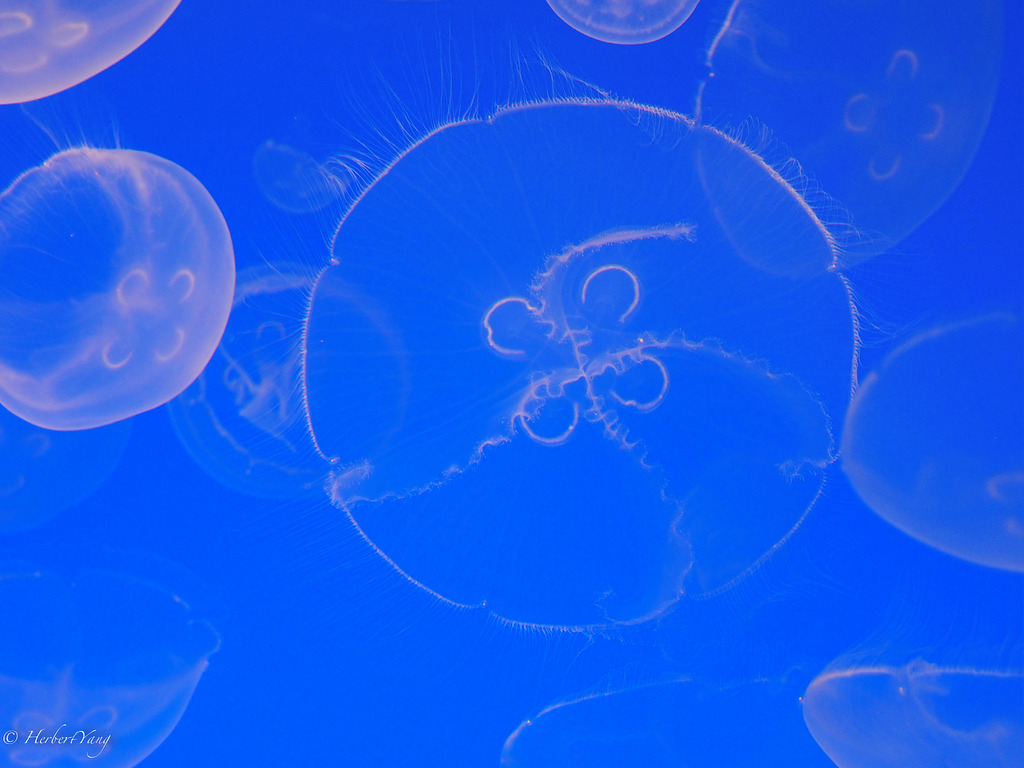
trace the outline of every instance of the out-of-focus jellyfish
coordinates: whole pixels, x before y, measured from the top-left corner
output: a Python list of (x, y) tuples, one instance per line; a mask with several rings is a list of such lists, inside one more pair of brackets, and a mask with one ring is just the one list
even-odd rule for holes
[(0, 0), (0, 104), (21, 103), (49, 96), (74, 86), (115, 64), (141, 45), (160, 28), (177, 7), (181, 0), (109, 0), (99, 3), (84, 3), (79, 0)]
[(589, 695), (552, 705), (521, 724), (505, 742), (500, 765), (510, 768), (592, 768), (641, 765), (653, 768), (728, 768), (741, 765), (785, 765), (800, 768), (829, 768), (832, 764), (807, 732), (801, 719), (799, 694), (783, 683), (761, 682), (719, 687), (684, 679)]
[(751, 0), (734, 0), (707, 56), (712, 75), (700, 97), (699, 110), (709, 122), (741, 124), (751, 118), (768, 126), (821, 188), (846, 207), (862, 237), (842, 254), (847, 265), (882, 251), (914, 229), (950, 195), (970, 165), (988, 121), (999, 77), (1002, 41), (1002, 0), (916, 0), (897, 4), (876, 0), (853, 3), (831, 0), (807, 4)]
[(1024, 571), (1024, 346), (1021, 322), (1012, 316), (996, 315), (940, 327), (920, 335), (893, 351), (879, 369), (865, 378), (848, 413), (842, 444), (843, 469), (861, 498), (885, 520), (922, 542), (969, 561), (1012, 571)]
[[(413, 581), (458, 605), (485, 605), (493, 614), (526, 623), (573, 627), (622, 623), (659, 614), (683, 594), (711, 594), (751, 571), (796, 528), (817, 497), (833, 455), (829, 414), (846, 411), (855, 354), (854, 311), (846, 284), (833, 268), (834, 242), (809, 205), (747, 146), (671, 112), (594, 97), (511, 106), (485, 119), (449, 123), (414, 145), (373, 182), (344, 217), (333, 242), (333, 263), (317, 279), (306, 330), (305, 380), (311, 427), (320, 451), (333, 462), (330, 496), (385, 558)], [(714, 201), (731, 191), (714, 176), (749, 168), (743, 193), (750, 209), (741, 222)]]
[(126, 421), (89, 431), (63, 432), (45, 430), (17, 418), (4, 409), (0, 409), (0, 533), (30, 528), (43, 524), (65, 509), (88, 496), (102, 484), (117, 465), (127, 443), (131, 421)]
[(50, 430), (88, 429), (121, 420), (165, 403), (192, 382), (212, 355), (227, 321), (234, 287), (234, 260), (230, 236), (221, 212), (205, 188), (184, 169), (160, 157), (137, 151), (82, 148), (64, 151), (22, 174), (0, 196), (0, 403), (21, 418)]
[(0, 640), (0, 728), (3, 732), (4, 765), (71, 766), (98, 760), (98, 764), (126, 768), (137, 764), (161, 744), (179, 722), (209, 661), (221, 641), (211, 625), (181, 596), (146, 578), (112, 571), (88, 570), (64, 576), (40, 570), (6, 568), (0, 579), (0, 602), (8, 629)]
[(563, 21), (574, 29), (590, 37), (603, 42), (623, 44), (641, 44), (658, 40), (675, 32), (690, 16), (700, 0), (548, 0), (549, 6)]
[(204, 371), (182, 394), (167, 404), (176, 435), (199, 466), (217, 480), (235, 490), (259, 496), (290, 498), (313, 491), (320, 493), (328, 467), (315, 452), (309, 433), (300, 383), (301, 325), (314, 280), (309, 270), (296, 265), (280, 264), (249, 269), (239, 274), (232, 313), (220, 345)]
[(988, 766), (992, 768), (1012, 768), (1024, 763), (1024, 686), (1019, 672), (998, 672), (955, 667), (946, 669), (920, 660), (902, 667), (864, 667), (822, 674), (811, 683), (803, 698), (804, 719), (815, 740), (839, 768), (885, 768), (896, 765), (914, 768)]
[(259, 147), (254, 155), (253, 166), (254, 177), (263, 194), (277, 207), (292, 213), (308, 213), (320, 210), (339, 198), (346, 189), (347, 179), (343, 178), (324, 165), (316, 162), (309, 154), (285, 145), (268, 140)]

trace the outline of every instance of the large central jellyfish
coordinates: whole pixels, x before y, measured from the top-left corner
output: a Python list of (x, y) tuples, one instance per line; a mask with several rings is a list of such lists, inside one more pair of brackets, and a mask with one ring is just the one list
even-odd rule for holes
[(674, 113), (595, 96), (517, 104), (484, 119), (454, 121), (416, 142), (369, 185), (344, 217), (333, 240), (333, 258), (313, 291), (306, 331), (305, 383), (310, 426), (320, 451), (334, 464), (328, 493), (382, 557), (410, 579), (451, 604), (486, 607), (493, 615), (527, 625), (572, 629), (634, 622), (663, 613), (683, 595), (706, 595), (727, 587), (755, 568), (795, 530), (817, 498), (834, 455), (830, 414), (841, 417), (849, 398), (856, 351), (855, 315), (847, 286), (834, 267), (838, 244), (799, 189), (806, 187), (740, 141)]

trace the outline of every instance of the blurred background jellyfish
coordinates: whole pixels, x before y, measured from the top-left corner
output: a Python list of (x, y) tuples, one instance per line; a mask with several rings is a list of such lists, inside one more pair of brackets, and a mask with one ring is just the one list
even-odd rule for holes
[(848, 413), (842, 444), (843, 469), (861, 498), (884, 519), (921, 542), (961, 558), (984, 565), (1018, 572), (1024, 570), (1024, 344), (1020, 320), (1010, 315), (994, 315), (944, 326), (922, 333), (894, 350), (877, 370), (866, 376)]
[[(809, 205), (752, 150), (730, 137), (663, 110), (600, 99), (509, 106), (490, 118), (449, 123), (405, 153), (367, 189), (342, 220), (333, 242), (333, 262), (316, 281), (306, 331), (305, 377), (310, 423), (318, 448), (333, 464), (329, 493), (381, 555), (414, 582), (457, 605), (484, 605), (497, 616), (532, 625), (575, 627), (633, 622), (660, 614), (683, 594), (711, 594), (745, 576), (789, 536), (814, 504), (834, 455), (830, 414), (845, 413), (856, 352), (853, 305), (845, 282), (834, 268), (834, 239)], [(714, 175), (749, 167), (745, 193), (754, 204), (743, 218), (716, 215)]]
[(685, 678), (590, 694), (551, 705), (521, 724), (505, 742), (500, 765), (506, 768), (592, 768), (641, 765), (653, 768), (725, 768), (742, 765), (784, 765), (802, 768), (831, 768), (832, 764), (813, 740), (801, 720), (799, 693), (786, 683), (763, 681), (741, 684), (717, 685)]
[(292, 213), (309, 213), (321, 210), (339, 198), (347, 188), (346, 180), (335, 174), (326, 166), (319, 163), (307, 153), (289, 146), (268, 140), (257, 149), (253, 161), (253, 173), (258, 186), (266, 198), (277, 207)]
[(184, 169), (165, 159), (140, 151), (79, 148), (61, 152), (19, 176), (0, 197), (0, 402), (17, 416), (49, 430), (90, 429), (127, 418), (165, 403), (191, 383), (211, 357), (227, 321), (234, 285), (234, 260), (230, 236), (221, 212), (204, 187)]
[(641, 44), (658, 40), (675, 32), (690, 16), (700, 0), (548, 0), (549, 6), (563, 21), (574, 29), (594, 39), (608, 43), (629, 44)]
[(265, 497), (288, 498), (311, 493), (322, 494), (322, 482), (329, 466), (316, 455), (309, 432), (300, 383), (301, 328), (303, 315), (314, 280), (308, 269), (298, 265), (280, 264), (251, 268), (239, 274), (233, 309), (220, 345), (204, 371), (185, 391), (167, 405), (176, 434), (198, 466), (226, 486), (241, 492)]
[[(212, 654), (216, 653), (221, 640), (211, 625), (183, 596), (147, 576), (101, 567), (63, 574), (43, 569), (7, 566), (0, 577), (0, 605), (9, 628), (0, 640), (0, 727), (5, 733), (2, 749), (6, 765), (79, 765), (97, 760), (98, 764), (128, 768), (140, 762), (167, 738), (181, 719)], [(63, 741), (45, 741), (49, 736), (66, 737)]]
[(1024, 684), (1020, 673), (979, 670), (962, 667), (943, 668), (922, 660), (898, 667), (867, 666), (823, 673), (811, 683), (802, 699), (805, 723), (816, 741), (839, 768), (880, 768), (896, 765), (912, 768), (937, 766), (1011, 768), (1024, 762)]
[(912, 231), (945, 201), (963, 177), (975, 154), (989, 118), (999, 79), (1002, 36), (1002, 3), (998, 0), (971, 2), (964, 0), (918, 0), (896, 4), (876, 0), (854, 3), (833, 0), (811, 3), (780, 3), (763, 0), (734, 0), (707, 56), (712, 75), (699, 97), (698, 111), (708, 123), (739, 125), (751, 119), (768, 126), (812, 179), (849, 211), (860, 238), (842, 253), (847, 265), (884, 251)]
[(79, 0), (0, 0), (0, 104), (20, 103), (42, 98), (75, 86), (118, 62), (145, 42), (173, 13), (181, 0), (108, 0), (98, 3), (84, 3)]
[(19, 419), (0, 407), (0, 533), (26, 529), (45, 523), (63, 510), (87, 497), (104, 482), (118, 464), (128, 440), (131, 422), (125, 421), (92, 430), (68, 432), (46, 430)]

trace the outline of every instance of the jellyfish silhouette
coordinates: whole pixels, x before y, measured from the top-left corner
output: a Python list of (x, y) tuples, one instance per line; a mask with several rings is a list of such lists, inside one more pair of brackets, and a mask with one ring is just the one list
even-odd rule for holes
[(232, 313), (224, 335), (213, 358), (198, 379), (166, 406), (177, 436), (199, 467), (223, 484), (244, 493), (264, 497), (285, 498), (322, 493), (322, 483), (329, 466), (315, 453), (309, 432), (300, 383), (301, 325), (313, 278), (308, 269), (292, 264), (283, 263), (251, 268), (239, 274)]
[(268, 140), (257, 149), (253, 159), (253, 174), (258, 186), (266, 197), (277, 207), (292, 213), (309, 213), (323, 209), (342, 195), (346, 187), (347, 179), (315, 161), (310, 155), (287, 145)]
[(920, 660), (900, 667), (874, 666), (827, 671), (813, 681), (802, 698), (805, 722), (814, 738), (839, 768), (880, 768), (884, 766), (992, 766), (998, 768), (1019, 765), (1024, 757), (1024, 715), (1021, 704), (1023, 689), (1021, 673), (956, 667), (943, 667)]
[(861, 498), (884, 519), (921, 542), (958, 557), (987, 566), (1019, 572), (1024, 568), (1024, 346), (1020, 320), (1011, 315), (993, 315), (937, 327), (921, 334), (895, 349), (877, 370), (866, 376), (848, 413), (843, 438), (843, 469)]
[(67, 508), (84, 499), (101, 486), (119, 463), (131, 433), (131, 421), (125, 421), (97, 429), (71, 432), (46, 430), (19, 419), (4, 409), (0, 410), (0, 533), (33, 528), (46, 522)]
[(72, 765), (99, 759), (100, 764), (129, 768), (151, 753), (168, 737), (182, 716), (201, 677), (220, 642), (216, 631), (189, 599), (151, 576), (107, 567), (94, 567), (77, 570), (6, 566), (0, 576), (0, 607), (9, 612), (11, 630), (0, 642), (0, 721), (5, 732), (2, 749), (6, 765)]
[(685, 678), (679, 678), (608, 690), (604, 689), (552, 704), (522, 723), (504, 743), (501, 766), (524, 768), (642, 765), (653, 767), (762, 765), (783, 764), (805, 768), (828, 768), (832, 764), (807, 732), (800, 715), (799, 693), (783, 682), (766, 681), (721, 685)]

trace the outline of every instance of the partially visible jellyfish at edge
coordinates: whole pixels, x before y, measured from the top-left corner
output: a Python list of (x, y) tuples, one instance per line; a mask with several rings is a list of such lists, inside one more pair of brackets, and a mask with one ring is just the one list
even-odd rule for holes
[(848, 413), (842, 443), (842, 467), (857, 493), (879, 516), (922, 543), (971, 562), (1011, 571), (1024, 572), (1024, 345), (1021, 321), (1012, 315), (996, 314), (940, 326), (920, 334), (892, 351), (880, 367), (865, 378)]
[(752, 120), (769, 128), (811, 178), (846, 209), (860, 237), (841, 253), (846, 267), (889, 250), (933, 214), (955, 189), (971, 163), (988, 122), (999, 80), (1003, 37), (1002, 0), (917, 0), (895, 4), (876, 0), (854, 4), (830, 0), (808, 4), (774, 3), (763, 0), (733, 0), (706, 56), (711, 75), (698, 95), (697, 113), (712, 122), (741, 125)]
[(0, 104), (22, 103), (49, 96), (77, 85), (118, 62), (148, 40), (177, 8), (180, 0), (132, 0), (86, 4), (64, 0), (0, 0)]
[[(105, 566), (53, 569), (5, 563), (0, 570), (0, 608), (9, 616), (18, 616), (18, 632), (7, 632), (0, 640), (0, 728), (8, 734), (0, 747), (9, 765), (78, 765), (93, 760), (118, 768), (129, 768), (139, 763), (169, 737), (184, 714), (209, 661), (220, 647), (220, 637), (194, 595), (179, 592), (174, 569), (126, 569)], [(65, 736), (62, 741), (29, 740), (31, 734)]]
[(700, 0), (547, 0), (549, 6), (569, 26), (587, 36), (602, 42), (633, 45), (653, 42), (669, 35), (685, 23)]
[(689, 766), (787, 765), (802, 768), (832, 768), (832, 764), (814, 741), (802, 722), (798, 692), (788, 683), (763, 680), (741, 684), (713, 685), (706, 681), (683, 678), (599, 691), (554, 704), (521, 723), (505, 742), (500, 763), (504, 768), (618, 768), (625, 765), (640, 765), (658, 768)]
[[(603, 99), (512, 105), (489, 118), (450, 123), (412, 147), (371, 184), (345, 215), (334, 238), (332, 263), (316, 281), (305, 336), (305, 377), (310, 423), (319, 451), (333, 463), (330, 496), (379, 554), (412, 582), (456, 606), (483, 606), (496, 617), (524, 625), (568, 628), (634, 623), (660, 614), (685, 595), (711, 595), (744, 578), (790, 536), (814, 504), (834, 457), (831, 415), (845, 413), (856, 356), (855, 312), (846, 282), (834, 267), (836, 242), (808, 205), (750, 148), (674, 113)], [(744, 173), (763, 226), (731, 216), (715, 174)]]
[(825, 672), (813, 681), (802, 698), (804, 718), (810, 733), (838, 768), (887, 768), (894, 765), (916, 768), (939, 766), (985, 766), (989, 768), (1011, 768), (1024, 762), (1024, 679), (1020, 672), (939, 666), (922, 659), (902, 666), (867, 666)]

